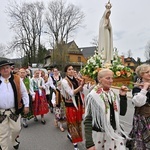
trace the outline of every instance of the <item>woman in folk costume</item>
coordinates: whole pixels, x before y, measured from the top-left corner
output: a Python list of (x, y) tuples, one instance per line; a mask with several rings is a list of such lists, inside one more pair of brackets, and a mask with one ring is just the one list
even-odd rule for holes
[(62, 79), (61, 75), (60, 74), (60, 73), (57, 68), (54, 68), (53, 71), (53, 75), (51, 77), (53, 81), (53, 83), (55, 86), (56, 88), (57, 86), (57, 82), (61, 81)]
[[(113, 73), (111, 70), (107, 69), (102, 69), (98, 74), (98, 78), (99, 84), (96, 85), (88, 95), (87, 98), (85, 108), (86, 108), (85, 113), (85, 118), (84, 122), (85, 132), (86, 148), (89, 150), (125, 150), (125, 139), (126, 135), (120, 126), (119, 115), (124, 115), (126, 114), (127, 106), (127, 98), (126, 96), (127, 88), (124, 86), (121, 87), (119, 97), (111, 88), (111, 87), (113, 80)], [(92, 136), (92, 132), (93, 130), (93, 134)]]
[(58, 124), (60, 129), (63, 133), (64, 131), (63, 124), (66, 120), (65, 110), (64, 101), (64, 100), (61, 94), (61, 81), (60, 81), (58, 82), (57, 83), (57, 87), (55, 91), (55, 93), (53, 93), (52, 100), (53, 105), (55, 109), (55, 117), (54, 122), (56, 127), (58, 127)]
[(56, 87), (55, 86), (53, 83), (53, 81), (50, 75), (48, 75), (48, 80), (46, 76), (45, 80), (45, 84), (47, 96), (45, 97), (47, 97), (47, 101), (49, 105), (51, 112), (52, 113), (53, 113), (53, 109), (52, 98), (53, 94), (55, 94)]
[[(62, 79), (61, 75), (60, 74), (60, 73), (57, 68), (53, 68), (53, 75), (49, 76), (49, 82), (51, 82), (53, 83), (50, 83), (50, 99), (52, 99), (52, 96), (55, 91), (54, 91), (57, 87), (57, 82), (61, 81)], [(49, 109), (51, 109), (51, 113), (53, 113), (53, 104), (52, 107)], [(54, 85), (55, 87), (56, 88), (53, 87)], [(51, 107), (51, 102), (50, 105)], [(50, 81), (50, 80), (51, 80), (52, 81)]]
[(74, 77), (74, 70), (72, 66), (71, 65), (67, 65), (64, 70), (66, 73), (66, 77), (61, 81), (62, 85), (61, 90), (62, 88), (62, 94), (65, 99), (66, 112), (66, 116), (67, 122), (68, 133), (67, 137), (71, 140), (74, 146), (74, 150), (78, 150), (78, 146), (77, 144), (78, 142), (82, 142), (83, 138), (82, 137), (82, 129), (81, 125), (82, 119), (83, 103), (80, 94), (81, 90), (82, 91), (84, 83), (84, 81), (81, 81), (80, 84), (80, 86), (77, 81)]
[(133, 102), (135, 106), (135, 110), (133, 120), (133, 126), (131, 131), (129, 135), (132, 139), (129, 141), (127, 141), (127, 147), (131, 150), (150, 150), (150, 65), (148, 64), (142, 64), (136, 68), (136, 73), (139, 78), (139, 79), (136, 84), (132, 91), (133, 99), (132, 97), (132, 102)]
[[(88, 88), (89, 85), (88, 84), (84, 84), (82, 92), (81, 91), (80, 95), (83, 101), (83, 104), (86, 98), (87, 93), (89, 93), (89, 88), (88, 90), (89, 86)], [(78, 74), (76, 69), (75, 71), (74, 69), (74, 77), (78, 82), (79, 85), (81, 81), (84, 80), (79, 72)], [(83, 114), (84, 116), (85, 109), (83, 106)]]
[(23, 68), (22, 67), (19, 71), (19, 73), (18, 73), (20, 77), (24, 83), (26, 87), (29, 97), (29, 106), (30, 110), (28, 114), (22, 114), (23, 122), (23, 127), (26, 128), (28, 127), (27, 120), (28, 119), (29, 120), (35, 116), (33, 116), (32, 105), (32, 101), (33, 101), (35, 97), (35, 92), (34, 94), (33, 87), (32, 88), (31, 84), (30, 80), (27, 76), (26, 70)]
[(45, 83), (43, 78), (41, 77), (40, 76), (40, 72), (39, 70), (35, 70), (34, 72), (34, 76), (31, 80), (31, 84), (35, 93), (35, 100), (33, 102), (33, 113), (35, 117), (34, 120), (37, 121), (38, 121), (37, 117), (35, 116), (40, 115), (41, 115), (41, 123), (43, 124), (47, 123), (46, 122), (44, 118), (44, 114), (47, 114), (49, 112), (48, 105), (45, 92)]
[(45, 89), (46, 97), (48, 104), (49, 104), (51, 100), (50, 97), (50, 85), (48, 83), (49, 75), (47, 74), (46, 73), (44, 77), (45, 85)]

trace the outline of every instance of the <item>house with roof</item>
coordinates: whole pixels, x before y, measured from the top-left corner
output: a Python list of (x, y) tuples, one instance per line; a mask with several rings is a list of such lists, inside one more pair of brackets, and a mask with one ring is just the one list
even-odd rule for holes
[(132, 69), (134, 71), (137, 66), (139, 65), (137, 61), (132, 57), (123, 58), (125, 57), (123, 56), (121, 56), (122, 61), (123, 65), (128, 67)]
[[(86, 47), (81, 47), (79, 48), (74, 40), (66, 44), (67, 46), (67, 52), (66, 56), (68, 61), (68, 64), (71, 64), (75, 69), (79, 71), (86, 63), (88, 59), (96, 53), (97, 49), (97, 47), (96, 46)], [(120, 56), (121, 58), (122, 63), (124, 66), (128, 66), (130, 68), (134, 71), (135, 69), (138, 65), (137, 61), (134, 58), (130, 57), (125, 58), (124, 56)], [(44, 67), (47, 68), (53, 67), (58, 64), (53, 64), (52, 60), (51, 59), (51, 52), (54, 50), (50, 49), (48, 54), (45, 58), (45, 62)]]
[[(83, 54), (81, 50), (77, 45), (75, 42), (76, 41), (72, 41), (66, 44), (67, 54), (66, 52), (67, 63), (72, 65), (74, 68), (75, 69), (78, 71), (84, 66), (87, 60), (86, 59)], [(49, 54), (45, 57), (45, 62), (44, 67), (47, 68), (52, 68), (56, 66), (57, 66), (57, 60), (55, 60), (55, 62), (50, 58), (52, 58), (52, 54), (53, 50), (49, 50)]]
[(83, 55), (86, 59), (86, 60), (90, 58), (90, 57), (94, 55), (97, 50), (97, 47), (96, 46), (92, 46), (90, 47), (80, 47), (80, 49), (83, 54)]

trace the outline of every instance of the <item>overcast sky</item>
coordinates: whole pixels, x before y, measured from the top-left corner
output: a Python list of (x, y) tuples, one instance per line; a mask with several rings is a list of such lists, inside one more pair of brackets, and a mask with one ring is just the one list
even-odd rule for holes
[[(150, 41), (150, 8), (149, 10), (150, 4), (150, 0), (110, 0), (112, 6), (110, 19), (111, 21), (113, 32), (113, 44), (118, 50), (120, 55), (123, 54), (127, 55), (127, 51), (131, 49), (132, 55), (136, 60), (138, 56), (139, 57), (143, 60), (147, 59), (144, 57), (145, 47), (148, 41)], [(98, 36), (99, 28), (99, 23), (102, 16), (105, 10), (105, 4), (109, 1), (105, 0), (66, 0), (66, 1), (74, 4), (80, 7), (83, 12), (84, 12), (85, 16), (84, 23), (83, 21), (84, 28), (81, 28), (76, 31), (73, 38), (78, 46), (79, 47), (85, 47), (92, 46), (91, 42), (94, 37)], [(4, 43), (5, 44), (10, 41), (13, 35), (13, 34), (9, 29), (7, 21), (8, 20), (7, 16), (4, 12), (7, 5), (9, 0), (1, 0), (0, 9), (0, 21), (1, 19), (0, 28), (1, 32), (0, 33), (0, 43)], [(24, 1), (31, 1), (38, 1), (36, 0), (16, 0), (17, 2)], [(51, 0), (37, 0), (46, 3)]]

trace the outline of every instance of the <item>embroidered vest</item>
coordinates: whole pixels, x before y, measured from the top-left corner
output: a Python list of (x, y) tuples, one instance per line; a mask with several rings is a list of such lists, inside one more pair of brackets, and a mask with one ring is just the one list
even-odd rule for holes
[(63, 100), (63, 98), (59, 90), (57, 88), (55, 92), (57, 93), (55, 93), (56, 95), (56, 104), (59, 108), (60, 106), (60, 105)]
[[(81, 96), (79, 95), (80, 96), (79, 99), (78, 98), (77, 99), (75, 97), (74, 98), (72, 97), (72, 99), (65, 99), (65, 104), (69, 103), (75, 106), (77, 108), (79, 104), (79, 103), (82, 105), (83, 105), (83, 102)], [(73, 85), (72, 82), (67, 77), (64, 78), (67, 80), (68, 84), (69, 84), (70, 88), (73, 88)], [(66, 93), (66, 95), (67, 97), (70, 97), (68, 96), (68, 93)], [(80, 100), (78, 101), (78, 100)], [(67, 105), (66, 105), (67, 106)]]
[(42, 86), (42, 81), (40, 77), (38, 81), (34, 80), (34, 77), (32, 80), (33, 85), (33, 89), (34, 91), (38, 91), (39, 89), (39, 85)]
[(54, 86), (57, 87), (57, 81), (58, 83), (61, 79), (61, 77), (60, 75), (58, 80), (55, 80), (53, 76), (51, 76)]
[[(70, 80), (66, 77), (65, 78), (67, 81), (71, 89), (73, 86)], [(65, 99), (65, 102), (69, 103), (73, 103), (71, 99)], [(66, 91), (66, 96), (69, 97), (68, 93)]]
[(12, 87), (14, 92), (15, 106), (16, 114), (17, 114), (21, 113), (23, 106), (22, 100), (21, 97), (20, 80), (20, 77), (19, 76), (14, 74), (15, 75), (11, 75), (11, 79), (10, 77), (9, 81)]
[(30, 79), (27, 77), (23, 79), (23, 81), (26, 87), (28, 93), (29, 93), (30, 85)]

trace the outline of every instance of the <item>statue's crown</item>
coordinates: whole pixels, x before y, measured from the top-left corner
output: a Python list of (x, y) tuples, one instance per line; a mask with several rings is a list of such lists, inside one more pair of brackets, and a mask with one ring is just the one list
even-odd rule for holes
[(105, 5), (106, 9), (111, 9), (112, 5), (111, 5), (110, 1)]

